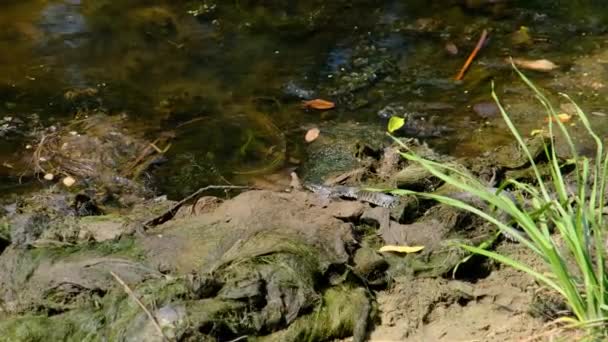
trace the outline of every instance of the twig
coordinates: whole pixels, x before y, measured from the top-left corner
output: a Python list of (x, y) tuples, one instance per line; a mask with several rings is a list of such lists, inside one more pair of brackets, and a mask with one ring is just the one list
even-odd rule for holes
[(144, 223), (144, 229), (150, 228), (159, 225), (168, 221), (174, 217), (177, 212), (183, 205), (191, 200), (196, 198), (204, 192), (208, 190), (219, 189), (229, 190), (230, 189), (250, 189), (251, 187), (246, 186), (224, 185), (212, 185), (201, 188), (183, 199), (176, 204), (170, 209), (164, 213)]
[(487, 38), (488, 34), (487, 30), (484, 29), (478, 42), (476, 46), (468, 58), (458, 74), (455, 78), (455, 80), (462, 80), (464, 76), (464, 75), (472, 62), (482, 47), (485, 42)]
[(122, 285), (125, 291), (142, 309), (147, 315), (150, 320), (164, 341), (170, 341), (167, 337), (163, 332), (155, 317), (152, 314), (139, 299), (134, 293), (128, 285), (116, 274), (111, 270), (110, 273), (116, 280), (118, 282)]

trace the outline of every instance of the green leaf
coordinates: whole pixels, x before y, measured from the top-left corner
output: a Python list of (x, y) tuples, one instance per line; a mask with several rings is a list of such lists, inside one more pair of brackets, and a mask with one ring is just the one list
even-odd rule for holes
[(392, 117), (391, 117), (388, 123), (388, 132), (391, 133), (397, 130), (402, 127), (405, 123), (405, 119), (401, 117), (398, 117), (394, 116)]

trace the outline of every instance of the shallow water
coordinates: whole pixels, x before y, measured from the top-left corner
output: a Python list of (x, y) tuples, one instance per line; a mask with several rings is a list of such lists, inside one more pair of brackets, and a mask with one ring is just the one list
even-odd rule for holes
[[(381, 131), (387, 121), (376, 114), (389, 104), (404, 107), (405, 112), (416, 112), (422, 120), (420, 131), (402, 133), (422, 137), (437, 147), (457, 155), (476, 155), (509, 140), (509, 135), (498, 116), (483, 117), (473, 112), (473, 104), (490, 101), (490, 83), (493, 79), (504, 99), (523, 99), (514, 116), (524, 133), (543, 125), (543, 117), (516, 83), (516, 78), (503, 58), (511, 55), (551, 59), (563, 68), (551, 74), (530, 72), (533, 80), (545, 88), (572, 93), (589, 111), (606, 112), (606, 88), (579, 88), (584, 68), (574, 62), (583, 56), (596, 54), (606, 47), (606, 10), (592, 2), (540, 4), (524, 1), (468, 8), (455, 1), (336, 1), (329, 4), (316, 0), (301, 4), (271, 0), (264, 7), (248, 1), (221, 4), (209, 11), (210, 1), (177, 1), (25, 0), (0, 3), (0, 24), (0, 118), (8, 116), (22, 119), (25, 128), (38, 118), (45, 124), (70, 121), (78, 111), (103, 109), (109, 113), (126, 113), (134, 131), (152, 140), (169, 130), (176, 136), (167, 154), (168, 162), (157, 170), (159, 190), (177, 197), (207, 183), (239, 182), (292, 165), (305, 158), (303, 136), (305, 129), (324, 122), (359, 121)], [(462, 82), (452, 81), (484, 28), (491, 29), (491, 37)], [(0, 145), (0, 159), (22, 153), (25, 145), (36, 143), (26, 136), (6, 134)], [(337, 102), (337, 109), (322, 113), (300, 109), (301, 99), (319, 96)], [(534, 41), (528, 46), (515, 46), (510, 36), (522, 26), (529, 27)], [(98, 93), (84, 101), (68, 101), (65, 96), (67, 91), (94, 88)], [(603, 117), (595, 115), (593, 123), (600, 132), (608, 130)], [(4, 192), (13, 190), (16, 179), (4, 177)], [(459, 47), (456, 57), (445, 50), (447, 42)], [(439, 133), (425, 134), (430, 126), (441, 126)], [(358, 74), (347, 81), (351, 71)]]

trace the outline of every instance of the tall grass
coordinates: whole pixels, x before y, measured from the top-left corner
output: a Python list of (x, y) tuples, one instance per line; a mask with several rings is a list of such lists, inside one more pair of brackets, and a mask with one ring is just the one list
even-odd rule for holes
[[(586, 115), (568, 96), (564, 95), (575, 107), (577, 112), (576, 118), (584, 127), (595, 143), (595, 157), (589, 158), (579, 154), (567, 127), (557, 118), (557, 114), (549, 101), (524, 74), (515, 68), (522, 80), (535, 94), (550, 118), (548, 132), (549, 138), (554, 141), (556, 132), (560, 132), (571, 153), (570, 168), (573, 168), (566, 181), (562, 163), (551, 146), (545, 145), (545, 152), (549, 165), (549, 175), (543, 175), (523, 139), (506, 112), (492, 86), (492, 95), (498, 106), (504, 120), (523, 151), (527, 156), (534, 172), (535, 182), (525, 183), (507, 178), (496, 192), (469, 174), (455, 167), (425, 159), (411, 152), (402, 153), (406, 159), (420, 164), (441, 180), (461, 190), (469, 193), (483, 200), (496, 210), (482, 210), (460, 200), (441, 195), (394, 189), (393, 194), (422, 196), (475, 214), (496, 225), (500, 231), (516, 240), (542, 259), (544, 265), (537, 268), (496, 252), (473, 246), (461, 245), (468, 251), (489, 257), (507, 265), (527, 273), (559, 294), (571, 310), (571, 316), (562, 318), (570, 323), (602, 327), (608, 316), (607, 276), (605, 270), (606, 259), (603, 214), (608, 168), (608, 157), (601, 139), (593, 131)], [(526, 204), (516, 203), (506, 190), (523, 194)], [(500, 219), (497, 212), (506, 213), (511, 219), (510, 223)], [(598, 328), (603, 335), (607, 331), (603, 328)]]

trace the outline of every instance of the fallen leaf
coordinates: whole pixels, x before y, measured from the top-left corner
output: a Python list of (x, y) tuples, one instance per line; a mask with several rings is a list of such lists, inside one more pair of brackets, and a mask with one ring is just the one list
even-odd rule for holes
[(397, 130), (402, 127), (405, 123), (405, 119), (401, 117), (393, 116), (389, 119), (389, 120), (387, 129), (389, 133), (391, 133)]
[(77, 181), (73, 178), (69, 176), (63, 178), (62, 182), (66, 187), (70, 187), (73, 186), (76, 182)]
[(535, 136), (542, 134), (543, 134), (546, 132), (542, 129), (535, 129), (531, 131), (530, 135), (534, 137)]
[(445, 50), (450, 54), (453, 55), (457, 55), (459, 50), (458, 51), (458, 47), (452, 42), (447, 42), (445, 46)]
[(44, 179), (48, 181), (52, 181), (54, 179), (54, 175), (51, 173), (47, 173), (44, 175)]
[(420, 251), (424, 249), (424, 246), (404, 246), (390, 245), (380, 247), (379, 252), (386, 252), (407, 253), (415, 253)]
[(559, 66), (549, 60), (545, 59), (531, 60), (515, 58), (511, 60), (515, 65), (523, 69), (526, 69), (538, 71), (547, 72), (557, 68)]
[(318, 138), (320, 134), (320, 130), (317, 128), (312, 128), (307, 131), (305, 135), (305, 141), (309, 143), (312, 142)]
[(319, 110), (326, 110), (331, 109), (335, 107), (335, 103), (326, 100), (320, 99), (314, 99), (312, 100), (302, 101), (302, 106), (305, 108), (309, 108)]
[[(570, 115), (565, 113), (561, 113), (556, 115), (558, 120), (562, 123), (566, 123), (570, 121), (572, 119), (572, 115)], [(551, 117), (551, 121), (555, 122), (555, 118), (553, 117)], [(546, 117), (545, 122), (549, 122), (549, 118), (547, 118)]]

